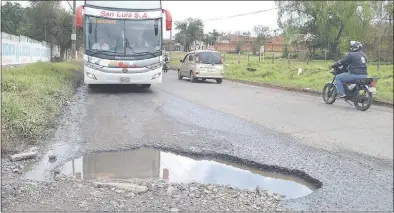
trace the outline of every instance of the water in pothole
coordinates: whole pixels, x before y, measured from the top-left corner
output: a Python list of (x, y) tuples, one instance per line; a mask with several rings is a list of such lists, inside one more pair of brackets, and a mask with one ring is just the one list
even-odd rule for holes
[(222, 160), (215, 159), (209, 160), (198, 160), (183, 156), (153, 149), (143, 148), (138, 150), (126, 151), (97, 153), (85, 156), (69, 161), (60, 168), (60, 173), (77, 179), (92, 180), (102, 178), (127, 179), (132, 178), (156, 178), (165, 179), (171, 182), (196, 182), (206, 184), (218, 184), (229, 185), (243, 189), (254, 190), (258, 186), (271, 192), (285, 195), (285, 199), (291, 199), (305, 196), (311, 193), (316, 189), (313, 184), (308, 183), (300, 178), (269, 172)]

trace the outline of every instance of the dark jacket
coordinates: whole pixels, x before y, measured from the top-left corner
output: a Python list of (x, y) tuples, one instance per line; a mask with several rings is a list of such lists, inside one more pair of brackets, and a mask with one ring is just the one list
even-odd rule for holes
[(368, 75), (367, 70), (367, 58), (365, 54), (365, 53), (360, 50), (360, 51), (353, 52), (349, 52), (349, 54), (344, 58), (340, 60), (333, 65), (333, 67), (335, 67), (347, 64), (348, 66), (348, 68), (351, 74), (358, 75)]

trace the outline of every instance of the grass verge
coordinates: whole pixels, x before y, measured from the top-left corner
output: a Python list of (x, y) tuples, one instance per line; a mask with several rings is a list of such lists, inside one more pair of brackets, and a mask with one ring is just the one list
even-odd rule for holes
[(16, 147), (25, 145), (26, 142), (36, 142), (46, 137), (54, 126), (56, 118), (66, 100), (72, 96), (76, 89), (82, 82), (83, 78), (82, 65), (82, 61), (70, 61), (58, 63), (40, 63), (30, 64), (22, 67), (2, 71), (2, 119), (1, 123), (2, 127), (2, 145), (1, 149), (2, 153), (15, 151)]
[[(330, 71), (329, 66), (333, 63), (330, 61), (313, 61), (308, 64), (304, 62), (290, 61), (290, 65), (286, 59), (275, 59), (274, 64), (272, 61), (272, 57), (259, 62), (258, 56), (253, 56), (241, 55), (240, 60), (240, 64), (238, 64), (238, 55), (234, 54), (221, 54), (224, 58), (225, 70), (225, 78), (230, 80), (239, 81), (246, 83), (253, 83), (259, 85), (271, 86), (279, 88), (290, 89), (300, 91), (321, 91), (325, 83), (332, 80), (333, 76), (328, 72)], [(380, 71), (377, 70), (377, 65), (369, 64), (368, 69), (369, 76), (376, 76), (381, 78), (377, 83), (377, 95), (374, 97), (376, 101), (383, 103), (393, 104), (393, 65), (380, 65)], [(181, 59), (186, 55), (182, 52), (172, 52), (170, 66), (173, 69), (177, 70)], [(255, 72), (249, 72), (246, 68), (256, 68)], [(298, 76), (298, 68), (302, 68), (302, 74)]]

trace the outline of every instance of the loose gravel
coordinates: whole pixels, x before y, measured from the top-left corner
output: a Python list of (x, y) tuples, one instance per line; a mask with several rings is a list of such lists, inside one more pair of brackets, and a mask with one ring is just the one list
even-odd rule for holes
[(58, 175), (55, 182), (44, 182), (18, 179), (13, 181), (2, 184), (2, 210), (5, 211), (169, 211), (173, 212), (186, 211), (288, 211), (279, 203), (283, 196), (257, 189), (257, 191), (241, 190), (230, 186), (212, 185), (206, 185), (195, 183), (180, 184), (176, 183), (170, 183), (164, 180), (151, 179), (149, 180), (133, 179), (125, 180), (99, 180), (91, 181), (73, 180)]

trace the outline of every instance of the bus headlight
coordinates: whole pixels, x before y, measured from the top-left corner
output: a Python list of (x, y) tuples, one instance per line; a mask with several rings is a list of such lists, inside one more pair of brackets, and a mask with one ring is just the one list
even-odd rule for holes
[(157, 63), (150, 65), (146, 66), (146, 68), (153, 70), (158, 69), (161, 65), (161, 63)]
[(90, 78), (96, 80), (97, 80), (94, 74), (87, 72), (86, 71), (86, 75)]
[(160, 73), (154, 74), (151, 80), (159, 78), (161, 75), (161, 71)]

